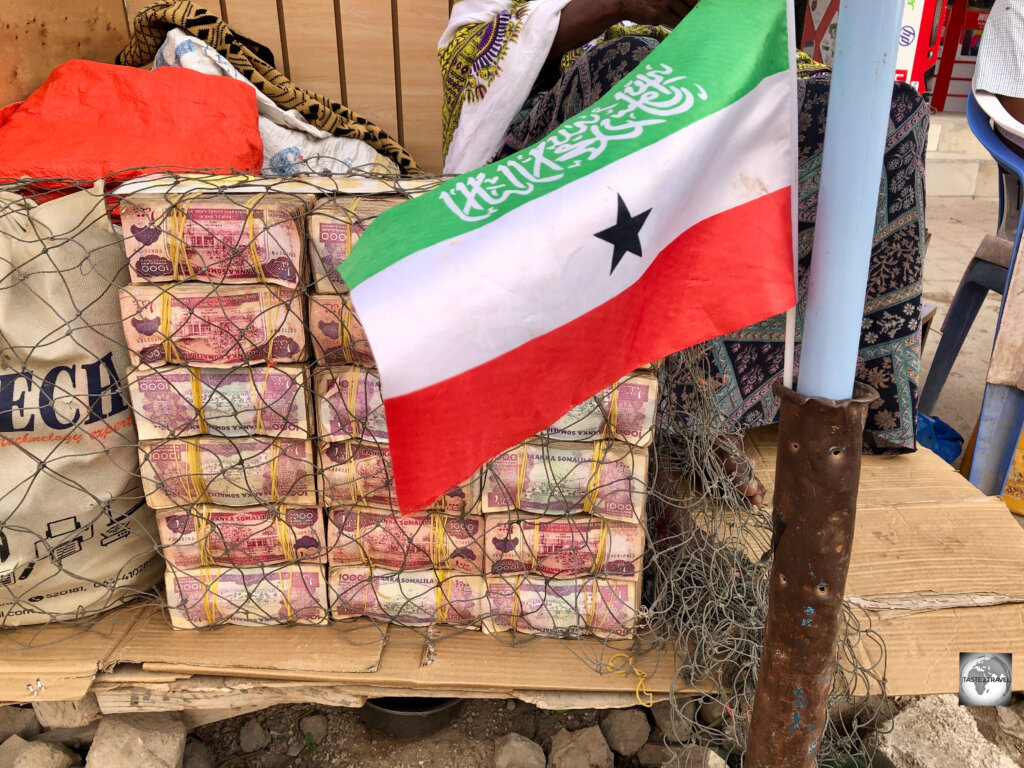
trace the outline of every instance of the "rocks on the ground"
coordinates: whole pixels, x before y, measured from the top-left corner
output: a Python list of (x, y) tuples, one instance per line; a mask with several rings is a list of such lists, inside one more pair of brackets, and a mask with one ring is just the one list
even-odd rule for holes
[(304, 741), (296, 739), (290, 741), (286, 751), (287, 757), (297, 757), (306, 747)]
[(121, 768), (126, 765), (135, 768), (176, 768), (182, 761), (186, 739), (186, 730), (178, 713), (162, 712), (158, 713), (108, 715), (101, 719), (93, 742), (87, 757), (86, 768)]
[(0, 743), (6, 740), (14, 734), (24, 739), (30, 739), (41, 732), (41, 727), (32, 708), (12, 705), (10, 706), (0, 706)]
[(248, 720), (243, 726), (240, 731), (238, 737), (239, 746), (242, 752), (247, 754), (261, 750), (270, 744), (271, 740), (270, 734), (266, 730), (260, 723), (257, 718), (253, 717)]
[(71, 728), (85, 726), (100, 718), (101, 713), (96, 695), (88, 692), (83, 698), (77, 701), (33, 702), (32, 706), (36, 717), (41, 726), (48, 729), (61, 728)]
[(561, 729), (553, 736), (547, 764), (547, 768), (613, 768), (614, 758), (602, 733), (600, 727), (596, 725), (571, 732)]
[(600, 722), (600, 727), (608, 745), (614, 752), (624, 756), (631, 756), (635, 754), (647, 743), (651, 729), (645, 713), (636, 708), (622, 710), (612, 710), (604, 714)]
[(681, 710), (681, 716), (674, 713), (672, 700), (655, 703), (651, 709), (656, 724), (669, 742), (681, 743), (691, 736), (693, 729), (693, 723), (697, 710), (698, 702), (694, 700), (676, 699), (676, 706)]
[(182, 768), (213, 768), (213, 760), (206, 745), (199, 741), (195, 740), (191, 740), (186, 743), (183, 757)]
[(671, 751), (678, 761), (668, 764), (682, 768), (727, 768), (726, 762), (712, 749), (700, 745), (689, 744), (685, 745), (672, 746)]
[(921, 766), (941, 765), (984, 766), (988, 768), (1016, 768), (1016, 764), (1003, 750), (983, 737), (967, 708), (959, 706), (957, 698), (952, 695), (918, 697), (892, 718), (890, 732), (876, 732), (871, 739), (876, 750), (876, 763), (887, 768), (917, 768)]
[(71, 768), (81, 763), (81, 757), (60, 745), (27, 741), (16, 735), (12, 735), (0, 745), (0, 766), (7, 768)]
[(327, 728), (327, 718), (321, 714), (313, 714), (300, 719), (299, 724), (299, 728), (305, 739), (305, 734), (310, 734), (314, 745), (320, 744), (326, 736)]
[(99, 724), (97, 720), (85, 726), (70, 728), (56, 728), (42, 732), (36, 736), (33, 740), (47, 743), (60, 744), (75, 749), (79, 749), (91, 745), (95, 738)]
[(495, 740), (494, 759), (493, 764), (494, 768), (545, 768), (546, 761), (544, 751), (539, 745), (527, 738), (517, 733), (510, 733)]
[(640, 765), (644, 768), (659, 768), (670, 761), (672, 757), (671, 751), (662, 742), (651, 742), (643, 746), (637, 753), (637, 759)]
[(514, 711), (516, 708), (516, 700), (512, 699), (508, 699), (506, 705), (506, 709), (509, 711)]

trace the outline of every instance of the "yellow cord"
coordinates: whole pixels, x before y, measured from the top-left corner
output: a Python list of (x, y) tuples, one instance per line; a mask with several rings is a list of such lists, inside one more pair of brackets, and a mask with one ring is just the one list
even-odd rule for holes
[[(635, 691), (636, 699), (639, 705), (648, 708), (652, 707), (654, 702), (653, 696), (646, 688), (647, 672), (635, 665), (634, 657), (623, 652), (613, 655), (605, 665), (606, 669), (613, 674), (627, 675), (632, 674), (638, 679)], [(624, 660), (624, 665), (618, 666), (614, 663), (620, 658)]]
[(525, 482), (527, 467), (527, 460), (528, 446), (524, 444), (520, 447), (519, 456), (516, 494), (515, 505), (515, 509), (522, 509), (522, 498)]
[(582, 511), (586, 514), (592, 514), (597, 501), (597, 494), (601, 486), (601, 479), (604, 466), (604, 459), (606, 452), (606, 447), (604, 442), (600, 441), (595, 441), (593, 448), (592, 459), (592, 468), (588, 479), (587, 488)]
[(165, 362), (173, 364), (179, 364), (183, 362), (172, 336), (170, 328), (172, 316), (172, 295), (168, 289), (164, 289), (161, 294), (161, 304), (159, 312), (160, 325), (159, 332), (164, 339), (163, 344)]
[(190, 378), (193, 405), (196, 411), (198, 426), (201, 434), (205, 435), (209, 434), (207, 421), (205, 417), (201, 377), (199, 369), (192, 367), (188, 367)]
[(221, 617), (215, 584), (218, 583), (221, 575), (221, 568), (215, 568), (205, 567), (200, 569), (200, 580), (204, 587), (203, 598), (203, 606), (209, 625), (215, 625)]
[[(251, 263), (256, 280), (261, 283), (265, 283), (266, 279), (260, 259), (257, 244), (257, 234), (255, 230), (255, 210), (266, 195), (266, 191), (254, 195), (245, 203), (246, 213), (245, 227), (249, 237), (248, 249)], [(263, 233), (268, 231), (265, 221)]]
[(215, 564), (209, 548), (210, 522), (207, 518), (208, 510), (205, 505), (197, 505), (194, 509), (192, 513), (200, 558), (200, 566), (206, 567)]

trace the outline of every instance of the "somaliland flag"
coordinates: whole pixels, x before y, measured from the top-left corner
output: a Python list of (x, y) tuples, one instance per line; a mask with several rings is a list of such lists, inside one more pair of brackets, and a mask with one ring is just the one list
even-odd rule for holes
[(423, 509), (496, 455), (549, 426), (570, 409), (639, 366), (782, 312), (795, 304), (791, 201), (795, 172), (795, 69), (788, 40), (787, 0), (703, 0), (678, 28), (610, 92), (538, 143), (510, 157), (448, 181), (434, 191), (381, 214), (358, 241), (341, 269), (380, 371), (398, 501), (402, 510)]

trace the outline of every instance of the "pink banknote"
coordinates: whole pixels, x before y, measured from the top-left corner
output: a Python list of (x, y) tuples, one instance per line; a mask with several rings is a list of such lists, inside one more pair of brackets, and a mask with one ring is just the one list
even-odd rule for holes
[(634, 372), (569, 411), (552, 426), (540, 433), (543, 437), (561, 441), (589, 441), (605, 439), (621, 440), (639, 446), (646, 446), (652, 441), (658, 396), (658, 383), (656, 377), (649, 373)]
[(310, 255), (313, 268), (314, 290), (319, 293), (346, 293), (348, 290), (337, 269), (349, 254), (357, 239), (373, 219), (383, 211), (405, 201), (404, 196), (373, 195), (369, 196), (341, 196), (316, 207), (308, 217), (311, 251)]
[(327, 534), (328, 562), (333, 566), (368, 565), (397, 570), (413, 570), (433, 567), (478, 575), (482, 574), (484, 556), (483, 545), (484, 518), (477, 515), (459, 516), (425, 512), (402, 514), (364, 508), (339, 508), (329, 509), (327, 516)]
[(631, 580), (622, 581), (598, 578), (550, 580), (540, 576), (517, 577), (513, 576), (492, 576), (487, 578), (489, 613), (484, 629), (492, 633), (512, 629), (531, 634), (568, 637), (590, 634), (602, 637), (626, 637), (631, 635), (639, 606), (640, 582)]
[[(348, 441), (320, 445), (320, 466), (322, 474), (322, 488), (326, 506), (335, 507), (368, 506), (398, 511), (388, 444), (374, 444), (370, 442)], [(479, 478), (476, 473), (472, 478), (448, 492), (434, 505), (433, 509), (455, 515), (475, 511), (479, 504), (480, 491)]]
[(174, 629), (189, 629), (230, 624), (250, 626), (293, 624), (324, 624), (328, 620), (325, 572), (323, 566), (312, 564), (295, 564), (282, 566), (237, 569), (213, 567), (188, 570), (168, 567), (165, 576), (169, 616)]
[(173, 566), (186, 569), (212, 565), (241, 567), (282, 564), (295, 561), (326, 562), (323, 511), (318, 507), (266, 507), (234, 508), (196, 505), (188, 509), (178, 508), (159, 510), (156, 516), (163, 556)]
[(144, 440), (205, 434), (224, 437), (236, 437), (260, 434), (293, 439), (305, 439), (311, 435), (310, 424), (309, 392), (306, 384), (307, 370), (299, 366), (247, 366), (231, 370), (180, 366), (151, 366), (143, 364), (128, 374), (128, 385), (140, 439)]
[(262, 437), (237, 438), (194, 437), (140, 443), (139, 447), (141, 480), (149, 503), (154, 508), (189, 506), (195, 503), (239, 507), (285, 504), (292, 506), (315, 506), (317, 502), (314, 450), (312, 442)]
[(339, 366), (317, 370), (314, 379), (318, 434), (321, 438), (330, 441), (338, 441), (366, 437), (378, 442), (387, 441), (387, 429), (379, 377), (375, 372), (355, 366)]
[(376, 366), (362, 325), (355, 313), (350, 298), (347, 294), (310, 294), (309, 299), (309, 328), (313, 355), (316, 361), (323, 365), (354, 364), (371, 368)]
[(304, 281), (304, 216), (314, 197), (277, 194), (244, 195), (215, 193), (192, 195), (138, 194), (120, 202), (125, 249), (128, 256), (131, 282), (142, 283), (194, 280), (220, 284), (264, 282), (294, 288)]
[(644, 527), (638, 523), (614, 522), (587, 515), (519, 519), (514, 515), (488, 514), (485, 542), (486, 564), (488, 574), (517, 574), (534, 573), (553, 578), (562, 579), (595, 574), (619, 578), (635, 578), (641, 573), (645, 542)]
[(339, 619), (361, 616), (408, 626), (425, 626), (438, 623), (466, 626), (476, 624), (487, 611), (486, 584), (482, 576), (472, 576), (449, 571), (424, 570), (394, 572), (362, 566), (330, 568), (328, 595), (332, 618)]
[(538, 440), (525, 443), (496, 457), (482, 471), (483, 513), (516, 510), (538, 514), (564, 514), (582, 512), (614, 520), (638, 522), (642, 519), (646, 495), (648, 450), (617, 441), (597, 441), (589, 443), (547, 442)]
[(156, 365), (167, 363), (220, 367), (233, 367), (245, 363), (292, 363), (305, 361), (308, 355), (304, 317), (304, 296), (277, 286), (235, 285), (214, 286), (200, 283), (174, 283), (165, 285), (128, 285), (120, 291), (120, 303), (127, 346), (134, 355), (134, 360)]

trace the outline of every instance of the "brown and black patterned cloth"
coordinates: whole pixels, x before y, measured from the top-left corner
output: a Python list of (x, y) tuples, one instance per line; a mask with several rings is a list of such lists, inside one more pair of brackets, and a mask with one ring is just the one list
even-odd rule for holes
[(158, 0), (136, 14), (127, 46), (117, 55), (116, 64), (140, 67), (152, 62), (169, 29), (177, 27), (209, 44), (260, 91), (285, 110), (294, 109), (311, 124), (333, 135), (361, 140), (395, 162), (403, 174), (412, 175), (422, 172), (406, 149), (377, 125), (345, 106), (323, 95), (298, 87), (274, 66), (273, 58), (267, 48), (236, 33), (214, 13), (187, 0)]

